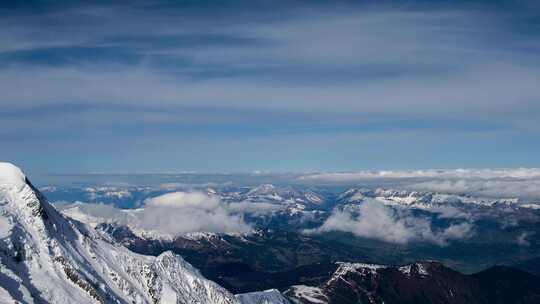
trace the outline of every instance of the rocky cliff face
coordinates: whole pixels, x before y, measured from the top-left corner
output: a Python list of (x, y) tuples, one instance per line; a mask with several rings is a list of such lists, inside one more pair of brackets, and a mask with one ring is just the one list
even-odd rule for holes
[(485, 271), (472, 275), (466, 275), (462, 274), (435, 262), (420, 262), (399, 267), (354, 263), (342, 263), (331, 277), (324, 283), (319, 286), (293, 286), (285, 293), (293, 303), (311, 304), (320, 303), (337, 303), (341, 304), (356, 303), (481, 303), (540, 303), (540, 278), (521, 271), (505, 267), (493, 267)]

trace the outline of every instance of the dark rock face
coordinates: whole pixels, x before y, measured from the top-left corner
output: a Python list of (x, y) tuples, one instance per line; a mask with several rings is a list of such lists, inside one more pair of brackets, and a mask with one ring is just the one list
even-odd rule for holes
[[(343, 279), (335, 280), (327, 286), (329, 299), (337, 303), (357, 303), (358, 301), (370, 303), (451, 303), (452, 301), (468, 303), (475, 297), (471, 291), (474, 287), (474, 283), (468, 281), (460, 274), (437, 264), (424, 264), (428, 274), (422, 274), (419, 270), (420, 264), (410, 265), (410, 270), (408, 274), (397, 268), (387, 268), (379, 269), (375, 272), (366, 274), (356, 271), (347, 272), (343, 275)], [(353, 301), (342, 301), (343, 296)]]
[[(323, 284), (318, 287), (329, 303), (336, 304), (369, 303), (402, 303), (406, 304), (431, 303), (446, 303), (450, 304), (473, 303), (540, 303), (540, 278), (522, 271), (506, 267), (497, 266), (472, 275), (465, 275), (446, 267), (439, 263), (430, 262), (426, 263), (417, 263), (401, 267), (393, 267), (371, 268), (347, 264), (341, 265), (331, 278)], [(285, 293), (293, 299), (300, 303), (316, 303), (311, 301), (309, 297), (296, 296), (293, 288)]]
[(486, 303), (540, 303), (540, 277), (534, 275), (520, 270), (504, 266), (495, 266), (473, 275), (478, 282), (479, 286), (478, 290), (481, 292), (478, 296)]

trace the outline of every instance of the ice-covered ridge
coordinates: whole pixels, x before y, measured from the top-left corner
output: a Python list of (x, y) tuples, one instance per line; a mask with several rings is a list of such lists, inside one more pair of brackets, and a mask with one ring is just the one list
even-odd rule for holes
[(0, 184), (0, 227), (2, 231), (0, 242), (0, 302), (13, 303), (93, 303), (178, 304), (182, 303), (217, 304), (239, 304), (239, 300), (229, 292), (215, 283), (206, 279), (193, 267), (179, 256), (166, 252), (157, 257), (136, 254), (115, 242), (109, 237), (80, 222), (64, 217), (28, 182), (21, 170), (10, 164), (3, 164), (0, 169), (3, 184)]

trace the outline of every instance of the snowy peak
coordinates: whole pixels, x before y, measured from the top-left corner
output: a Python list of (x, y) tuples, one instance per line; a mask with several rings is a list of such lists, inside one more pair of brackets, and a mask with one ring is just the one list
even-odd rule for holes
[(0, 186), (13, 186), (18, 188), (22, 188), (26, 183), (26, 177), (20, 168), (10, 163), (4, 162), (0, 162)]
[(0, 206), (3, 211), (1, 215), (8, 219), (10, 223), (14, 223), (19, 222), (25, 231), (37, 229), (42, 230), (43, 233), (48, 233), (47, 229), (55, 228), (52, 224), (46, 225), (45, 220), (54, 221), (55, 218), (61, 217), (57, 211), (47, 202), (40, 192), (36, 190), (32, 184), (27, 179), (20, 169), (9, 163), (0, 163)]
[(249, 190), (244, 196), (248, 199), (259, 200), (282, 201), (284, 199), (277, 190), (275, 186), (271, 184), (263, 184)]
[(32, 303), (65, 303), (172, 304), (176, 303), (221, 304), (238, 304), (239, 300), (225, 289), (203, 277), (200, 272), (180, 257), (170, 252), (166, 252), (157, 257), (136, 254), (115, 242), (109, 237), (80, 222), (67, 218), (60, 214), (26, 178), (20, 169), (11, 164), (1, 163), (0, 168), (0, 296), (1, 302)]

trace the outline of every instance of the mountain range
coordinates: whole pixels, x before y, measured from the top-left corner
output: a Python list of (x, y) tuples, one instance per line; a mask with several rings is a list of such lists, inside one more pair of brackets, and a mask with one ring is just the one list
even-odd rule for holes
[[(420, 243), (410, 246), (363, 239), (347, 233), (312, 234), (301, 232), (324, 222), (338, 210), (354, 209), (372, 199), (385, 206), (429, 214), (441, 211), (440, 207), (465, 208), (479, 231), (494, 229), (491, 221), (501, 214), (514, 215), (534, 228), (536, 209), (513, 199), (481, 199), (459, 195), (396, 190), (355, 188), (336, 194), (266, 184), (251, 188), (207, 189), (208, 195), (218, 196), (223, 203), (245, 202), (274, 204), (285, 208), (270, 208), (270, 213), (245, 215), (254, 230), (249, 233), (217, 233), (199, 232), (164, 238), (154, 234), (141, 234), (128, 225), (91, 215), (81, 204), (59, 206), (62, 213), (35, 187), (20, 169), (10, 163), (0, 163), (0, 303), (166, 303), (233, 304), (408, 303), (540, 303), (540, 279), (537, 275), (538, 259), (527, 253), (509, 266), (492, 265), (473, 273), (464, 274), (435, 261), (425, 261), (424, 256), (436, 257), (443, 251), (444, 261), (451, 262), (452, 251), (463, 257), (472, 243), (441, 245)], [(537, 247), (533, 238), (527, 249), (533, 254)], [(135, 212), (142, 209), (128, 209), (126, 213)], [(304, 215), (318, 214), (305, 220)], [(471, 265), (478, 262), (471, 258)]]
[(246, 303), (261, 303), (261, 299), (268, 299), (269, 303), (280, 303), (275, 300), (285, 301), (278, 292), (272, 291), (235, 296), (215, 283), (206, 279), (192, 266), (181, 257), (170, 252), (164, 252), (156, 257), (137, 254), (130, 251), (109, 237), (80, 222), (68, 218), (59, 213), (32, 184), (19, 168), (7, 163), (0, 163), (0, 221), (2, 234), (0, 243), (1, 279), (0, 298), (2, 303), (16, 302), (21, 303), (207, 303), (225, 304)]

